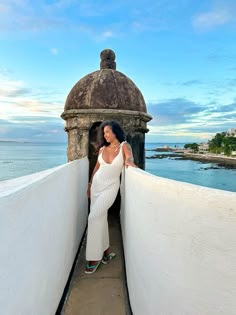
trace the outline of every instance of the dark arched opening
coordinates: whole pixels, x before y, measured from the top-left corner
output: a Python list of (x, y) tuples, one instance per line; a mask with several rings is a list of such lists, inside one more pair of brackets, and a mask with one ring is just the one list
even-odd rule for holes
[(88, 152), (89, 166), (89, 177), (90, 179), (97, 160), (99, 148), (100, 144), (98, 140), (98, 134), (99, 128), (102, 122), (100, 121), (93, 123), (89, 130), (89, 148)]

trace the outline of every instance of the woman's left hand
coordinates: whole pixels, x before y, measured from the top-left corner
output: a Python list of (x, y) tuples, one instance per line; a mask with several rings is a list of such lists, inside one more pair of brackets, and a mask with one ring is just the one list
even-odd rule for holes
[(130, 166), (137, 168), (137, 166), (133, 163), (135, 162), (130, 161), (126, 160), (128, 161), (125, 161), (125, 167), (128, 168)]

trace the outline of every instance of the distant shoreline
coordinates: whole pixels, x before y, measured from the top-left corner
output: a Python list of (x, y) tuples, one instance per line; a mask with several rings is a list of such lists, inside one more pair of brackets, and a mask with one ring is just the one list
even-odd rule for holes
[(36, 142), (35, 140), (35, 142), (29, 141), (25, 141), (21, 140), (23, 141), (11, 140), (0, 140), (0, 143), (10, 143), (25, 144), (23, 143), (32, 144), (60, 144), (67, 145), (67, 142), (60, 142), (48, 141), (50, 142), (40, 141)]
[[(220, 167), (222, 167), (230, 169), (236, 169), (236, 157), (231, 157), (223, 156), (218, 154), (206, 153), (201, 154), (197, 153), (193, 153), (185, 152), (185, 150), (181, 150), (169, 148), (155, 148), (157, 149), (152, 149), (147, 151), (162, 152), (167, 152), (163, 154), (159, 153), (152, 156), (146, 157), (146, 159), (156, 159), (171, 158), (181, 160), (190, 160), (199, 161), (203, 163), (215, 163)], [(170, 152), (169, 154), (167, 153)]]
[(229, 168), (236, 168), (236, 157), (231, 157), (223, 156), (218, 154), (204, 153), (206, 154), (190, 153), (184, 153), (183, 156), (183, 158), (194, 160), (200, 161), (203, 162), (217, 163), (219, 166)]
[(12, 143), (12, 142), (15, 143), (23, 143), (23, 141), (9, 140), (0, 140), (0, 142), (9, 143), (9, 142)]

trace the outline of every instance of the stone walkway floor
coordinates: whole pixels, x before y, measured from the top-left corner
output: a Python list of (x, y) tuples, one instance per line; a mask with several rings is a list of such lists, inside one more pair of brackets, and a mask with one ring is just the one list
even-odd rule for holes
[(106, 265), (101, 264), (95, 273), (91, 275), (87, 275), (84, 273), (85, 267), (85, 240), (84, 240), (76, 265), (72, 278), (68, 293), (67, 298), (61, 313), (63, 315), (131, 315), (127, 296), (124, 266), (122, 242), (121, 238), (120, 225), (118, 218), (112, 217), (109, 220), (109, 224), (110, 242), (112, 251), (116, 252), (117, 255), (113, 261)]

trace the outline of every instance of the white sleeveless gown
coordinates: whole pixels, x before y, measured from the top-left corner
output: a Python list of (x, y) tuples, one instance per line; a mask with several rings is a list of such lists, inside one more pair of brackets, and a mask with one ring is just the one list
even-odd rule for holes
[(102, 259), (104, 251), (109, 247), (109, 237), (107, 215), (108, 210), (112, 205), (116, 198), (119, 189), (120, 183), (120, 176), (124, 163), (123, 155), (122, 151), (122, 147), (125, 142), (122, 142), (120, 146), (118, 155), (114, 159), (110, 164), (105, 162), (102, 157), (104, 148), (101, 151), (98, 157), (98, 159), (100, 166), (93, 178), (91, 188), (91, 198), (90, 213), (88, 219), (88, 231), (87, 235), (86, 258), (87, 261), (98, 261)]

